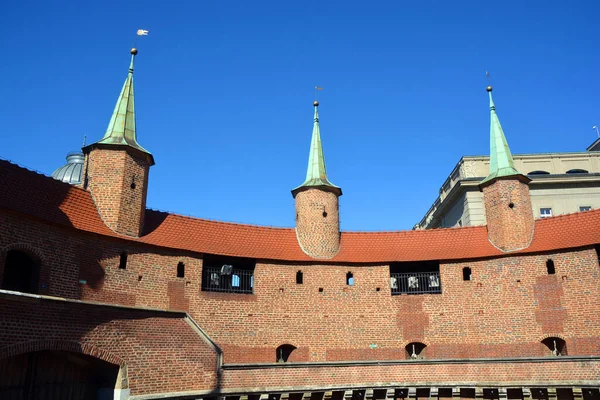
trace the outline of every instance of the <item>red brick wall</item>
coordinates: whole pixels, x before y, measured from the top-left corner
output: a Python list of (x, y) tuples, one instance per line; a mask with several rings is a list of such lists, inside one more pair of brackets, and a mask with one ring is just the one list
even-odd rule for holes
[(503, 251), (513, 251), (528, 247), (533, 237), (534, 221), (528, 185), (516, 179), (499, 179), (493, 183), (483, 187), (484, 201), (489, 241)]
[[(148, 183), (149, 166), (147, 161), (136, 157), (124, 150), (118, 150), (94, 148), (85, 158), (84, 181), (92, 194), (94, 201), (103, 220), (113, 231), (126, 235), (139, 237), (143, 227)], [(132, 183), (135, 183), (135, 188), (132, 188)]]
[[(228, 294), (201, 291), (202, 259), (199, 255), (137, 245), (117, 239), (107, 239), (40, 224), (15, 215), (0, 212), (0, 250), (17, 243), (35, 248), (42, 260), (42, 283), (46, 285), (44, 293), (65, 297), (167, 309), (187, 309), (200, 326), (223, 348), (226, 363), (253, 362), (272, 362), (277, 346), (290, 344), (299, 348), (292, 354), (299, 361), (316, 361), (390, 359), (405, 358), (404, 347), (414, 341), (426, 343), (425, 358), (499, 357), (543, 356), (550, 353), (540, 342), (546, 337), (557, 336), (566, 339), (569, 355), (600, 355), (600, 320), (596, 317), (600, 310), (600, 287), (598, 259), (593, 248), (534, 255), (508, 255), (502, 258), (456, 262), (442, 262), (440, 269), (442, 294), (390, 296), (388, 265), (331, 265), (320, 263), (298, 265), (260, 262), (255, 267), (254, 294)], [(127, 270), (119, 269), (119, 256), (123, 250), (129, 252)], [(185, 263), (185, 278), (176, 278), (177, 264), (180, 260)], [(473, 280), (463, 281), (462, 267), (471, 267)], [(545, 264), (551, 257), (557, 273), (549, 276)], [(346, 285), (347, 272), (354, 274), (354, 286)], [(296, 284), (297, 270), (303, 271), (303, 284)], [(87, 284), (77, 283), (84, 278)]]
[(495, 363), (491, 362), (473, 363), (468, 362), (453, 364), (447, 363), (431, 364), (411, 362), (384, 364), (385, 365), (334, 366), (328, 365), (286, 368), (286, 366), (275, 368), (231, 369), (225, 368), (223, 372), (223, 387), (232, 392), (258, 387), (265, 392), (290, 388), (336, 388), (380, 386), (449, 386), (460, 385), (471, 386), (484, 383), (490, 386), (510, 383), (515, 386), (524, 386), (533, 381), (539, 385), (552, 384), (562, 381), (580, 381), (595, 382), (600, 374), (600, 360), (573, 361), (560, 360), (552, 362)]
[(31, 351), (53, 349), (75, 351), (80, 348), (83, 352), (116, 364), (126, 365), (131, 395), (179, 391), (211, 389), (216, 386), (217, 354), (192, 327), (183, 314), (119, 308), (43, 299), (36, 299), (16, 295), (0, 294), (0, 314), (2, 321), (0, 328), (0, 359)]
[(296, 232), (299, 243), (304, 252), (312, 257), (320, 259), (330, 259), (339, 252), (340, 240), (339, 211), (338, 197), (333, 193), (317, 189), (308, 189), (297, 194), (295, 199), (296, 203)]

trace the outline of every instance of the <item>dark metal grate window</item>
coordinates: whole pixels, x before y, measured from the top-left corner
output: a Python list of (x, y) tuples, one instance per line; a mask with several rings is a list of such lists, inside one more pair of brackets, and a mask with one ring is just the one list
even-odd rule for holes
[(390, 280), (391, 291), (392, 295), (407, 294), (441, 293), (441, 287), (440, 272), (431, 272), (409, 273), (392, 273)]
[(203, 268), (202, 290), (207, 291), (231, 293), (253, 293), (253, 289), (254, 279), (252, 270), (244, 270), (225, 268), (224, 267), (207, 267)]

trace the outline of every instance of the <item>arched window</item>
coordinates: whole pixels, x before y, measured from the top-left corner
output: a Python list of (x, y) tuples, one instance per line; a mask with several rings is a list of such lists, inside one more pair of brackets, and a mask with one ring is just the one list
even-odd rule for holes
[(567, 350), (566, 343), (563, 339), (556, 337), (549, 337), (542, 340), (542, 343), (547, 347), (550, 352), (550, 355), (557, 356), (567, 356)]
[(303, 284), (303, 272), (300, 270), (298, 270), (296, 274), (296, 284)]
[(547, 272), (549, 274), (555, 274), (555, 267), (554, 262), (552, 259), (548, 259), (546, 262)]
[(424, 350), (427, 346), (423, 343), (419, 342), (411, 342), (405, 346), (406, 354), (406, 358), (409, 359), (423, 359), (424, 357)]
[(346, 275), (346, 281), (347, 285), (352, 286), (354, 285), (354, 280), (352, 272), (348, 272)]
[(9, 250), (6, 255), (5, 266), (1, 288), (6, 290), (10, 290), (29, 293), (38, 293), (39, 269), (39, 263), (23, 251), (15, 250)]
[(471, 268), (467, 267), (464, 267), (463, 270), (463, 280), (466, 281), (470, 281), (472, 273)]
[(565, 172), (568, 174), (586, 173), (589, 173), (589, 171), (582, 169), (572, 169)]
[(177, 265), (177, 277), (180, 278), (184, 278), (185, 276), (185, 265), (183, 262), (179, 262)]
[(296, 347), (290, 344), (284, 344), (277, 347), (276, 352), (276, 361), (279, 362), (287, 362), (289, 357), (294, 350), (296, 350)]
[(530, 172), (526, 175), (543, 175), (550, 174), (549, 172), (541, 170), (535, 170)]

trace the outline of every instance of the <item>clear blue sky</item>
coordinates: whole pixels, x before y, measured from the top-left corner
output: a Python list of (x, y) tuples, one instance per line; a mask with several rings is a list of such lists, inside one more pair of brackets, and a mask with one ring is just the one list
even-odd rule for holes
[(330, 181), (343, 188), (341, 218), (343, 230), (409, 230), (429, 209), (445, 179), (462, 155), (489, 154), (489, 116), (485, 71), (490, 70), (497, 109), (513, 153), (582, 151), (597, 137), (591, 126), (600, 124), (599, 37), (600, 2), (596, 1), (296, 1), (38, 1), (4, 0), (0, 17), (0, 157), (48, 174), (64, 163), (64, 154), (79, 147), (85, 133), (91, 142), (102, 138), (128, 69), (130, 47), (138, 27), (151, 31), (138, 42), (135, 78), (138, 142), (155, 155), (156, 165), (151, 168), (148, 207), (199, 217), (274, 226), (294, 226), (294, 201), (289, 191), (304, 181), (312, 126), (313, 87), (317, 84), (326, 89), (319, 94), (322, 137)]

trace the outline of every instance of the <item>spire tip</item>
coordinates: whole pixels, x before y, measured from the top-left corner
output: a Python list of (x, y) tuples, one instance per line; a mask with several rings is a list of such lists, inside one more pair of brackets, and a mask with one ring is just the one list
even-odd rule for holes
[(314, 106), (317, 107), (319, 106), (319, 102), (315, 100), (313, 103)]
[(135, 56), (136, 54), (137, 56), (138, 52), (137, 47), (136, 49), (135, 47), (131, 49), (130, 52), (131, 54)]
[(487, 86), (486, 91), (488, 92), (492, 92), (493, 89), (492, 86)]

